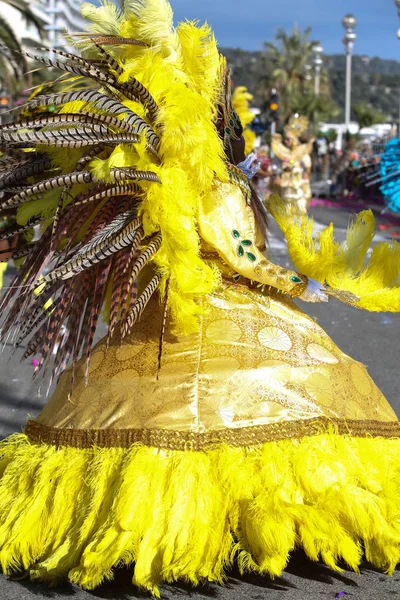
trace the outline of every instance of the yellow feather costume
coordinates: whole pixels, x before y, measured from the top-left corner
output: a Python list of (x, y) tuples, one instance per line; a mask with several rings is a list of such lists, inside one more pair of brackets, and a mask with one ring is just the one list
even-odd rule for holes
[[(58, 342), (55, 373), (59, 374), (71, 356), (75, 368), (65, 370), (51, 399), (37, 419), (28, 421), (25, 432), (2, 441), (0, 467), (0, 564), (5, 574), (21, 572), (54, 585), (66, 578), (89, 590), (111, 578), (117, 565), (132, 565), (132, 582), (159, 597), (162, 581), (222, 582), (234, 559), (242, 570), (277, 576), (283, 571), (294, 549), (301, 546), (312, 560), (321, 560), (337, 571), (341, 560), (357, 571), (364, 555), (376, 566), (392, 574), (400, 558), (400, 425), (394, 412), (368, 375), (366, 368), (341, 352), (323, 330), (291, 301), (307, 289), (307, 275), (328, 283), (331, 292), (374, 310), (398, 303), (398, 246), (378, 246), (366, 268), (363, 263), (374, 225), (370, 213), (360, 216), (349, 232), (346, 247), (335, 244), (330, 227), (314, 241), (310, 222), (293, 218), (277, 200), (271, 208), (287, 238), (291, 254), (302, 274), (272, 264), (264, 254), (264, 238), (249, 202), (249, 187), (238, 169), (224, 160), (223, 144), (214, 125), (221, 96), (220, 60), (210, 28), (188, 22), (173, 28), (171, 8), (166, 0), (129, 0), (121, 11), (107, 1), (101, 7), (83, 6), (93, 40), (80, 42), (85, 55), (98, 58), (89, 64), (73, 58), (74, 72), (101, 79), (103, 87), (66, 98), (56, 118), (62, 133), (57, 137), (51, 116), (35, 122), (28, 139), (23, 136), (32, 123), (20, 122), (16, 134), (2, 128), (0, 138), (17, 147), (37, 139), (38, 161), (12, 167), (11, 188), (22, 172), (30, 184), (7, 201), (19, 205), (19, 227), (38, 214), (44, 218), (43, 242), (31, 247), (20, 277), (29, 291), (12, 305), (5, 325), (17, 325), (22, 339), (35, 324), (40, 334), (28, 342), (27, 355), (37, 352), (37, 340), (44, 340), (43, 361)], [(92, 336), (102, 307), (111, 333), (91, 350)], [(108, 70), (96, 70), (102, 55), (92, 41), (109, 49)], [(85, 150), (95, 137), (104, 143), (92, 153)], [(49, 296), (55, 305), (47, 314), (41, 309)], [(30, 179), (44, 163), (35, 185)]]

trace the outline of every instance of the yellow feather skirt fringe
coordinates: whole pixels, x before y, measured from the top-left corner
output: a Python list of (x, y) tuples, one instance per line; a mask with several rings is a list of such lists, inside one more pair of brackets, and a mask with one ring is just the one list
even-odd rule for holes
[(310, 559), (323, 561), (337, 571), (340, 559), (357, 572), (363, 555), (376, 566), (392, 574), (400, 558), (400, 439), (360, 438), (337, 435), (332, 431), (317, 436), (268, 443), (255, 448), (237, 448), (222, 446), (204, 452), (186, 451), (166, 451), (138, 445), (129, 449), (111, 448), (80, 449), (33, 443), (24, 434), (17, 434), (2, 442), (0, 493), (0, 561), (4, 574), (24, 572), (33, 578), (54, 584), (66, 578), (84, 588), (92, 589), (113, 576), (113, 567), (134, 564), (133, 583), (159, 596), (159, 583), (181, 579), (196, 584), (203, 580), (222, 583), (229, 566), (236, 557), (241, 570), (277, 576), (283, 571), (294, 548), (302, 547)]

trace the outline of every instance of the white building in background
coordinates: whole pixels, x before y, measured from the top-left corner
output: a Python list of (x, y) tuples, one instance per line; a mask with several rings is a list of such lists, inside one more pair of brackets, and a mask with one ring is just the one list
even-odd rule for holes
[(40, 38), (36, 27), (31, 23), (27, 23), (19, 11), (0, 1), (0, 13), (12, 27), (17, 37), (21, 42), (23, 47), (27, 50), (42, 46), (51, 47), (62, 47), (72, 50), (68, 46), (63, 36), (64, 31), (72, 32), (83, 31), (85, 28), (85, 22), (80, 13), (81, 0), (27, 0), (33, 13), (42, 21), (46, 34), (43, 38)]
[[(47, 39), (41, 39), (38, 33), (36, 26), (30, 23), (27, 23), (21, 13), (13, 7), (0, 1), (0, 14), (12, 28), (17, 38), (26, 50), (43, 45), (47, 45)], [(47, 0), (35, 0), (35, 2), (29, 2), (30, 8), (43, 24), (44, 28), (51, 24), (51, 17), (47, 12)]]
[(84, 31), (86, 27), (86, 23), (81, 14), (80, 9), (82, 2), (81, 0), (41, 0), (47, 3), (47, 11), (50, 17), (51, 21), (47, 28), (48, 32), (49, 47), (68, 47), (63, 36), (64, 31), (71, 33)]
[[(362, 141), (369, 143), (371, 143), (377, 140), (389, 139), (395, 135), (395, 127), (391, 124), (380, 124), (374, 125), (360, 129), (358, 123), (350, 122), (348, 129), (349, 133), (353, 135), (359, 134)], [(327, 133), (331, 130), (335, 130), (338, 136), (335, 145), (337, 150), (342, 150), (343, 146), (343, 139), (347, 129), (346, 124), (324, 123), (320, 123), (320, 129), (323, 133)]]

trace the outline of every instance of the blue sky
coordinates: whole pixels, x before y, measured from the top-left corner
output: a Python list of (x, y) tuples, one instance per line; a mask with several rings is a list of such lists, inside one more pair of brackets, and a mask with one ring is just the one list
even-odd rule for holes
[(272, 40), (274, 33), (279, 26), (289, 30), (295, 22), (302, 29), (310, 25), (312, 29), (312, 38), (320, 40), (327, 54), (344, 52), (341, 41), (344, 31), (340, 21), (347, 12), (353, 13), (359, 22), (356, 29), (357, 37), (354, 53), (400, 60), (400, 43), (395, 34), (400, 25), (400, 20), (393, 0), (171, 0), (177, 21), (187, 18), (192, 19), (207, 20), (214, 28), (220, 46), (230, 46), (256, 50), (261, 48), (264, 40)]

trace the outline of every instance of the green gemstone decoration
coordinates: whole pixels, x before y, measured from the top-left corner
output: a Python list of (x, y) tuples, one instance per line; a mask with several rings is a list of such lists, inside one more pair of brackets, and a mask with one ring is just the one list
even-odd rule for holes
[(302, 281), (299, 277), (295, 276), (292, 276), (291, 279), (292, 282), (297, 283), (302, 283)]
[(253, 244), (252, 240), (247, 239), (241, 240), (240, 239), (241, 236), (239, 231), (235, 229), (231, 231), (233, 236), (236, 240), (240, 240), (239, 243), (239, 244), (237, 248), (237, 253), (240, 257), (244, 257), (246, 253), (248, 259), (252, 262), (256, 262), (256, 257), (253, 253), (249, 252), (245, 252), (245, 248), (250, 248)]
[(231, 135), (232, 131), (230, 128), (226, 127), (225, 130), (225, 132), (229, 135)]

